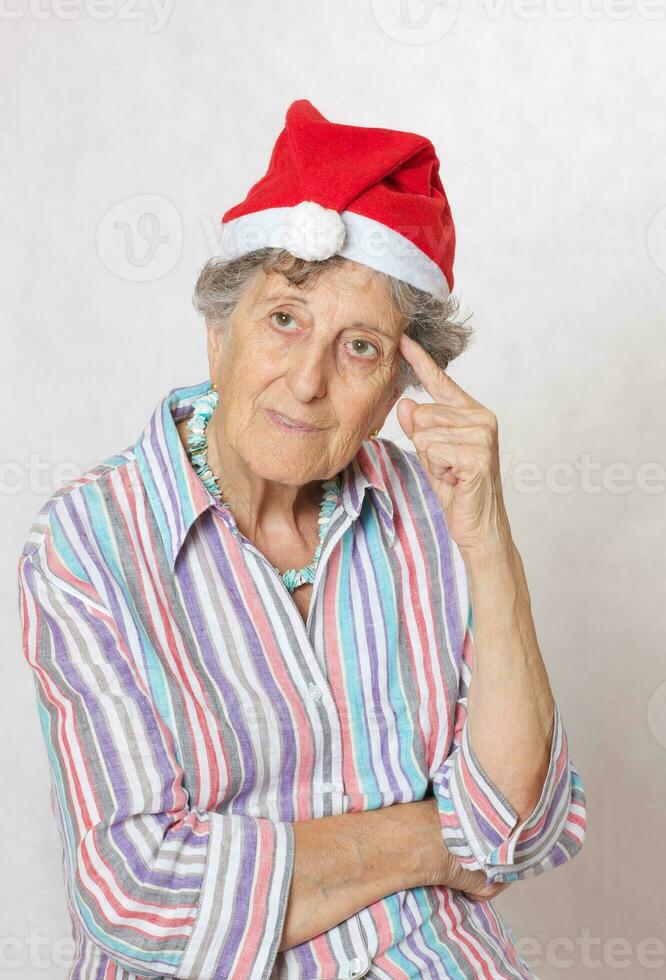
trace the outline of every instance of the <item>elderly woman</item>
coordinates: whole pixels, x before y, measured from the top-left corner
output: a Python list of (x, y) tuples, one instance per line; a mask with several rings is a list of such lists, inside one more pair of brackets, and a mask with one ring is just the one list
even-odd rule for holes
[[(51, 803), (62, 837), (64, 878), (76, 946), (71, 978), (290, 978), (533, 977), (490, 898), (513, 881), (540, 874), (574, 857), (585, 839), (585, 797), (537, 644), (527, 585), (502, 498), (496, 417), (444, 372), (469, 339), (452, 294), (453, 226), (432, 143), (412, 133), (331, 124), (305, 99), (290, 106), (265, 176), (223, 220), (223, 251), (200, 272), (194, 301), (206, 320), (210, 381), (171, 390), (160, 402), (137, 441), (56, 492), (39, 513), (19, 558), (19, 579), (25, 655), (32, 669), (52, 776)], [(425, 389), (433, 402), (399, 401), (398, 420), (415, 451), (377, 437), (388, 413), (408, 386)]]

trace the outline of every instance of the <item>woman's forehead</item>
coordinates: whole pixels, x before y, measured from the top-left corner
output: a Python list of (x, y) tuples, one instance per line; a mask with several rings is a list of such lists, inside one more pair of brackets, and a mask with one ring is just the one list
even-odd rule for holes
[(344, 303), (346, 307), (358, 312), (360, 318), (364, 314), (377, 316), (380, 310), (384, 317), (396, 314), (386, 283), (375, 271), (351, 261), (348, 266), (326, 269), (313, 281), (304, 286), (293, 283), (281, 273), (273, 271), (258, 278), (252, 297), (253, 304), (259, 304), (284, 299), (295, 301), (305, 306), (315, 306), (322, 302)]

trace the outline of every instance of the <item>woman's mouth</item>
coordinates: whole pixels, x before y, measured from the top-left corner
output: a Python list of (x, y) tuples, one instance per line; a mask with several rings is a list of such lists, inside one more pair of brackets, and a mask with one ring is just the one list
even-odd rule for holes
[(266, 414), (271, 418), (273, 422), (283, 430), (298, 433), (311, 432), (318, 431), (316, 427), (305, 425), (279, 413), (271, 410), (266, 410)]

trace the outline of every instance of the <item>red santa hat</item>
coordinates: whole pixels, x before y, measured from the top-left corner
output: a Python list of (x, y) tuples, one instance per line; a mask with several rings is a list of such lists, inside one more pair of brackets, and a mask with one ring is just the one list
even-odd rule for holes
[(289, 105), (284, 126), (275, 143), (266, 174), (250, 188), (245, 200), (226, 211), (222, 218), (221, 256), (232, 258), (266, 247), (284, 248), (297, 258), (320, 260), (338, 254), (395, 277), (444, 300), (452, 292), (455, 232), (449, 205), (439, 174), (439, 161), (431, 141), (415, 133), (329, 122), (306, 98)]

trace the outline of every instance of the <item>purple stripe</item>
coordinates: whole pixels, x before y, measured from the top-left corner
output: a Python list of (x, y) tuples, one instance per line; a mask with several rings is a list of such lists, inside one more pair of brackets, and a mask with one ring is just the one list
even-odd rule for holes
[(446, 597), (453, 597), (457, 601), (445, 601), (444, 606), (448, 629), (452, 642), (452, 649), (457, 659), (462, 657), (462, 650), (465, 630), (467, 624), (463, 623), (457, 599), (455, 572), (452, 563), (450, 537), (441, 506), (437, 497), (428, 482), (424, 472), (421, 468), (417, 468), (417, 475), (434, 528), (436, 538), (440, 546), (440, 566), (444, 584), (444, 589)]
[(417, 959), (427, 964), (431, 976), (437, 977), (436, 961), (428, 955), (427, 943), (422, 943), (426, 948), (422, 950), (418, 948), (413, 936), (413, 932), (417, 927), (417, 922), (413, 914), (406, 901), (402, 905), (403, 912), (411, 927), (411, 931), (405, 938), (407, 946)]
[[(256, 784), (257, 777), (252, 740), (247, 728), (245, 716), (237, 693), (220, 668), (220, 661), (211, 636), (207, 633), (205, 617), (201, 609), (199, 599), (203, 597), (198, 591), (187, 562), (183, 561), (177, 565), (176, 575), (187, 603), (187, 614), (205, 662), (206, 668), (215, 683), (216, 691), (222, 699), (239, 748), (243, 767), (242, 784), (244, 788), (235, 797), (236, 803), (246, 798)], [(209, 510), (200, 522), (201, 531), (206, 534), (211, 552), (215, 559), (215, 565), (220, 571), (227, 587), (231, 586), (234, 606), (236, 610), (240, 604), (238, 592), (233, 584), (235, 576), (221, 542), (218, 528), (209, 525), (215, 525), (213, 513)]]
[[(262, 641), (237, 588), (234, 568), (222, 543), (219, 532), (207, 534), (210, 548), (243, 631), (253, 667), (257, 672), (279, 718), (282, 740), (281, 765), (280, 800), (283, 819), (291, 821), (295, 818), (293, 787), (298, 752), (296, 734), (287, 699), (277, 684), (268, 662)], [(256, 783), (253, 760), (245, 773), (243, 790), (236, 796), (235, 803), (237, 807), (251, 793)], [(220, 687), (236, 709), (233, 714), (235, 726), (242, 716), (235, 693), (222, 681)], [(253, 759), (253, 750), (244, 725), (241, 725), (243, 736), (241, 742), (244, 752), (244, 763)], [(202, 643), (208, 649), (211, 665), (215, 662), (214, 650), (200, 628)], [(214, 519), (211, 512), (207, 512), (206, 518), (201, 522), (205, 528)], [(238, 550), (239, 561), (243, 560), (239, 545), (235, 545)], [(216, 670), (218, 682), (222, 679)], [(193, 589), (188, 595), (197, 593)]]
[[(152, 425), (150, 431), (150, 445), (154, 453), (161, 476), (167, 490), (168, 500), (176, 528), (177, 540), (182, 540), (184, 536), (186, 527), (186, 518), (183, 512), (183, 504), (179, 505), (178, 488), (178, 482), (175, 474), (170, 456), (166, 459), (159, 442), (159, 437), (156, 425)], [(168, 445), (168, 439), (166, 427), (167, 421), (168, 405), (164, 405), (164, 419), (162, 419), (162, 429), (163, 441)], [(150, 458), (146, 457), (149, 468), (151, 464)], [(159, 490), (159, 481), (155, 480), (156, 486)]]
[[(142, 883), (161, 888), (189, 889), (196, 892), (201, 888), (203, 876), (202, 872), (191, 872), (181, 868), (177, 872), (159, 871), (151, 869), (136, 850), (134, 843), (128, 838), (125, 823), (113, 823), (109, 829), (110, 839), (114, 842), (122, 854), (124, 859), (135, 875)], [(153, 817), (162, 826), (165, 836), (169, 833), (169, 839), (179, 839), (191, 846), (199, 846), (204, 852), (208, 844), (209, 834), (204, 837), (194, 832), (189, 826), (182, 827), (176, 832), (169, 832), (169, 828), (173, 823), (173, 815), (164, 812)], [(182, 899), (177, 903), (182, 905)]]
[[(144, 720), (150, 718), (155, 710), (153, 703), (138, 686), (133, 673), (128, 666), (126, 660), (118, 650), (115, 639), (101, 621), (91, 617), (87, 614), (81, 617), (90, 620), (94, 630), (100, 637), (110, 636), (110, 641), (104, 647), (107, 662), (113, 665), (122, 682), (124, 691), (139, 704)], [(132, 646), (125, 628), (123, 618), (116, 594), (118, 583), (111, 578), (111, 565), (97, 560), (94, 567), (104, 584), (104, 595), (109, 607), (110, 615), (126, 649), (131, 652)], [(167, 754), (161, 736), (152, 741), (152, 747), (157, 757), (160, 773), (170, 772), (174, 766)], [(73, 504), (67, 499), (67, 509), (81, 541), (85, 542), (89, 536)], [(169, 790), (165, 785), (163, 801), (166, 809), (174, 809), (176, 804), (169, 782)], [(94, 533), (94, 526), (87, 496), (83, 500), (89, 525)], [(103, 544), (95, 539), (100, 552), (103, 553)], [(142, 637), (143, 631), (139, 622), (138, 635)]]
[[(369, 664), (371, 677), (372, 697), (375, 718), (382, 718), (386, 721), (381, 703), (378, 676), (378, 651), (373, 628), (370, 626), (373, 622), (369, 601), (369, 589), (364, 570), (359, 546), (354, 542), (351, 564), (360, 587), (359, 591), (363, 612), (362, 620), (354, 625), (357, 637), (362, 630), (362, 635), (356, 644), (357, 651), (366, 645), (370, 653)], [(389, 782), (391, 792), (396, 799), (400, 792), (398, 782), (394, 775), (386, 740), (375, 732), (376, 740), (379, 744), (382, 762)], [(370, 730), (368, 724), (367, 703), (364, 703), (363, 710), (366, 723), (366, 730)], [(365, 550), (369, 552), (369, 547), (366, 539)], [(381, 621), (385, 631), (385, 620)], [(385, 643), (387, 645), (386, 633), (384, 633)], [(365, 535), (365, 528), (360, 532)], [(390, 671), (390, 664), (386, 667)]]
[[(188, 948), (192, 963), (210, 954), (213, 975), (229, 976), (247, 932), (254, 875), (272, 876), (284, 903), (288, 895), (283, 839), (273, 862), (258, 852), (257, 824), (249, 800), (263, 801), (268, 785), (258, 785), (262, 759), (267, 780), (277, 777), (263, 817), (292, 822), (297, 798), (319, 815), (345, 811), (349, 797), (333, 804), (332, 788), (359, 780), (355, 752), (372, 766), (364, 805), (383, 806), (401, 798), (401, 785), (420, 799), (430, 778), (439, 807), (452, 824), (442, 827), (445, 843), (457, 844), (463, 861), (479, 851), (486, 855), (505, 841), (476, 803), (495, 789), (473, 766), (462, 788), (464, 812), (457, 812), (451, 797), (453, 718), (448, 710), (462, 689), (465, 596), (458, 597), (458, 555), (441, 506), (416, 455), (387, 440), (369, 440), (342, 469), (342, 505), (350, 520), (348, 532), (326, 551), (313, 596), (312, 632), (289, 628), (294, 604), (256, 555), (250, 558), (217, 507), (194, 508), (200, 490), (175, 431), (204, 385), (173, 388), (158, 404), (134, 447), (94, 468), (43, 506), (22, 554), (29, 559), (22, 582), (34, 592), (42, 591), (38, 568), (62, 545), (61, 562), (73, 568), (64, 585), (75, 593), (81, 566), (91, 570), (100, 603), (108, 609), (108, 626), (86, 598), (64, 595), (72, 626), (36, 605), (24, 633), (27, 658), (32, 665), (41, 651), (29, 648), (41, 623), (42, 665), (59, 697), (82, 719), (70, 761), (90, 783), (102, 814), (94, 833), (111, 871), (126, 870), (125, 886), (136, 879), (143, 900), (166, 910), (179, 903), (197, 923), (195, 940), (213, 936), (214, 950)], [(434, 891), (417, 893), (418, 909), (396, 895), (368, 907), (381, 940), (375, 954), (396, 961), (388, 972), (441, 974), (449, 961), (453, 972), (471, 976), (483, 972), (484, 954), (473, 951), (476, 940), (497, 964), (497, 977), (515, 977), (520, 960), (492, 907), (479, 903), (474, 907), (444, 888), (461, 922), (452, 933)], [(284, 972), (287, 961), (302, 978), (317, 974), (317, 946), (337, 963), (333, 973), (344, 973), (353, 954), (345, 923), (271, 961), (273, 922), (286, 909), (270, 905), (252, 912), (267, 923), (252, 952), (255, 965), (238, 980)], [(568, 765), (549, 791), (545, 826), (532, 841), (519, 843), (509, 868), (517, 879), (563, 863), (578, 851), (577, 841), (568, 831), (551, 841), (557, 820), (563, 820), (572, 778)], [(125, 922), (113, 923), (83, 890), (99, 929), (99, 948), (77, 925), (73, 930), (78, 946), (72, 977), (118, 975), (124, 970), (103, 952), (116, 946), (139, 965), (148, 940)], [(37, 682), (57, 774), (53, 809), (64, 844), (63, 859), (70, 911), (76, 923), (72, 874), (76, 861), (77, 792), (64, 764), (70, 758), (38, 674)], [(414, 597), (436, 649), (423, 651), (427, 664), (412, 665), (412, 646), (421, 650), (418, 626), (400, 620), (396, 637), (392, 634), (393, 591), (406, 587), (415, 571), (395, 532), (402, 498), (406, 539), (418, 538), (426, 573), (414, 580)], [(206, 857), (210, 834), (204, 807), (225, 817), (219, 864), (207, 873), (216, 901), (230, 902), (231, 914), (220, 935), (189, 857)], [(90, 662), (105, 666), (119, 693), (102, 703), (94, 691), (88, 695), (71, 632), (79, 623), (91, 640)], [(178, 974), (191, 935), (170, 936), (170, 926), (155, 926), (156, 939), (145, 966)], [(343, 683), (318, 702), (308, 724), (295, 724), (316, 658), (324, 684), (329, 672)], [(134, 845), (129, 822), (142, 805), (141, 789), (155, 812), (144, 813), (155, 829), (157, 862)], [(270, 699), (278, 731), (265, 738), (244, 711), (244, 690)], [(183, 820), (175, 828), (175, 792), (181, 764), (189, 809), (201, 808), (196, 832)], [(174, 634), (179, 665), (193, 681), (206, 721), (181, 710), (190, 683), (170, 663), (170, 634)], [(444, 702), (426, 723), (429, 748), (450, 751), (435, 766), (426, 749), (418, 711), (441, 687)], [(271, 620), (263, 594), (268, 589), (289, 647), (277, 650), (272, 620), (265, 635), (249, 609), (262, 609), (258, 621)], [(142, 772), (121, 748), (125, 743), (139, 748), (155, 789), (134, 784)], [(173, 710), (167, 727), (153, 698), (156, 669)], [(224, 874), (229, 841), (241, 842), (239, 880)], [(322, 786), (298, 769), (298, 754), (313, 751)], [(234, 683), (223, 646), (228, 635), (237, 648), (239, 684)], [(202, 801), (198, 788), (209, 781), (221, 787), (218, 796)], [(346, 712), (359, 731), (339, 733), (339, 717)], [(583, 783), (576, 785), (575, 806), (584, 814)], [(469, 811), (471, 841), (461, 836), (461, 821)], [(228, 768), (201, 772), (224, 754)], [(433, 670), (435, 689), (423, 689), (428, 672)], [(137, 734), (143, 727), (148, 745), (139, 746)], [(415, 754), (414, 738), (422, 739), (424, 752)], [(241, 572), (247, 584), (248, 604), (240, 584)], [(349, 637), (351, 649), (342, 649), (341, 636)], [(232, 608), (230, 622), (215, 623)], [(562, 729), (561, 759), (568, 752)], [(138, 688), (145, 677), (148, 694)], [(119, 887), (115, 899), (126, 902)]]
[(243, 826), (241, 850), (242, 858), (237, 887), (234, 896), (233, 914), (229, 928), (226, 935), (226, 940), (216, 966), (216, 976), (225, 977), (232, 977), (232, 967), (238, 953), (238, 947), (247, 927), (250, 902), (255, 871), (255, 865), (258, 854), (258, 837), (256, 825), (252, 821), (246, 820), (247, 826)]

